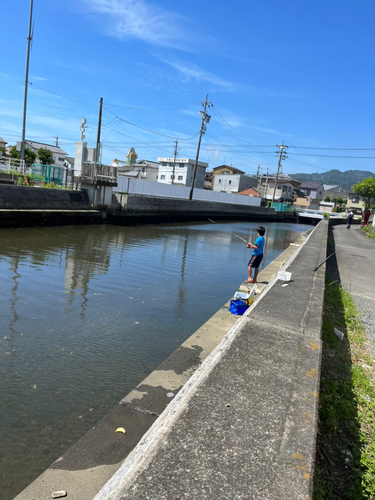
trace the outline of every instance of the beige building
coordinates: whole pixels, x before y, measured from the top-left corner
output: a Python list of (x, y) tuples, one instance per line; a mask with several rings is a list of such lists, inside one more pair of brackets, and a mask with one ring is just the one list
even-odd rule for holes
[(349, 192), (348, 195), (346, 206), (347, 212), (348, 212), (353, 209), (353, 212), (358, 214), (362, 214), (364, 210), (364, 204), (361, 197), (353, 192)]
[(263, 198), (267, 200), (272, 200), (274, 195), (274, 202), (292, 202), (294, 198), (293, 193), (298, 189), (302, 182), (292, 178), (288, 175), (284, 174), (279, 174), (277, 181), (276, 189), (275, 191), (276, 174), (272, 174), (268, 176), (263, 175), (260, 179), (260, 193)]

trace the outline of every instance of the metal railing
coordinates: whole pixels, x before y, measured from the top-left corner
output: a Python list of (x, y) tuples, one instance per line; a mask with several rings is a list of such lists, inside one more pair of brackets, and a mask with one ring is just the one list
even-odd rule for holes
[(117, 182), (117, 168), (104, 165), (96, 163), (83, 163), (82, 167), (81, 176), (82, 179), (97, 180), (105, 180), (111, 182)]
[(23, 160), (11, 158), (0, 158), (0, 171), (10, 174), (14, 173), (17, 174), (24, 174), (29, 173), (30, 167), (26, 165), (25, 161)]

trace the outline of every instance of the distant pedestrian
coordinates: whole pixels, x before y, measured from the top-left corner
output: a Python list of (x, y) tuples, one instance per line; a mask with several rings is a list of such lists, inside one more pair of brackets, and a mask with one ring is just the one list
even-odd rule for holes
[[(254, 249), (253, 254), (248, 264), (248, 279), (243, 282), (248, 283), (256, 283), (260, 264), (263, 258), (263, 250), (265, 241), (264, 236), (265, 232), (265, 228), (263, 226), (259, 226), (256, 230), (258, 236), (254, 244), (249, 242), (245, 248), (250, 248)], [(254, 270), (254, 275), (252, 279), (251, 274), (252, 267)]]
[(350, 209), (350, 211), (347, 216), (347, 229), (350, 229), (352, 222), (353, 217), (354, 215), (352, 211)]

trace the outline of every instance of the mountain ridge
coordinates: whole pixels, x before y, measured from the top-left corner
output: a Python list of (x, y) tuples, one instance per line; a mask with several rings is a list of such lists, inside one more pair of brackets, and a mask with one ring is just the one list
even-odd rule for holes
[(342, 172), (336, 169), (331, 170), (323, 173), (318, 173), (318, 172), (309, 174), (301, 173), (294, 174), (292, 177), (303, 182), (307, 181), (312, 182), (322, 182), (323, 184), (334, 185), (338, 185), (347, 191), (351, 190), (353, 185), (361, 182), (365, 179), (369, 177), (374, 177), (375, 179), (375, 174), (369, 171), (361, 170), (349, 170)]

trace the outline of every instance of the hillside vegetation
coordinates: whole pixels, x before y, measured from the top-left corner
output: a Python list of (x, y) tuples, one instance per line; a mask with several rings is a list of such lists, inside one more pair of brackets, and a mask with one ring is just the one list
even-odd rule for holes
[(347, 191), (351, 189), (353, 185), (362, 182), (366, 178), (371, 177), (375, 177), (375, 174), (369, 171), (355, 170), (348, 170), (344, 172), (334, 169), (327, 172), (321, 173), (316, 173), (308, 174), (302, 173), (294, 174), (292, 177), (303, 182), (307, 181), (314, 182), (322, 182), (323, 184), (334, 185), (339, 185)]

